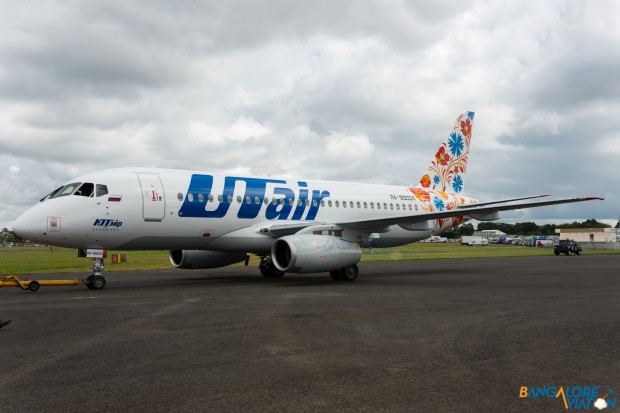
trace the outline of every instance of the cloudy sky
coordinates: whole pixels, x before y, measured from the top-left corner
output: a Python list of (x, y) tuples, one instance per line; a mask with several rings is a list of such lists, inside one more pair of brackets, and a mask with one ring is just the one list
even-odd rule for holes
[(148, 166), (406, 185), (416, 183), (458, 115), (467, 110), (476, 112), (465, 194), (487, 200), (543, 193), (565, 196), (599, 195), (607, 201), (543, 208), (507, 213), (508, 220), (560, 221), (591, 218), (617, 220), (620, 213), (618, 170), (620, 159), (620, 39), (620, 1), (399, 1), (395, 0), (325, 1), (272, 0), (268, 1), (121, 1), (113, 2), (0, 0), (0, 224), (7, 224), (46, 193), (78, 174), (110, 167)]

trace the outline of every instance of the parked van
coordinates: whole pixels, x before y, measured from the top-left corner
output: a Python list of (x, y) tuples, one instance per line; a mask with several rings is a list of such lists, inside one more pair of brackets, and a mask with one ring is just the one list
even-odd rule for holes
[(475, 238), (470, 241), (468, 245), (471, 246), (484, 246), (488, 245), (488, 240), (484, 238)]

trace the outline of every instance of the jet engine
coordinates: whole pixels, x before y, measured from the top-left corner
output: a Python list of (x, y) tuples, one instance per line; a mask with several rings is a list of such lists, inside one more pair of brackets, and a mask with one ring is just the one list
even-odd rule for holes
[(246, 253), (232, 252), (223, 252), (199, 250), (169, 250), (169, 260), (174, 267), (181, 269), (204, 269), (221, 267), (243, 261), (246, 257)]
[(277, 269), (284, 272), (301, 273), (311, 273), (337, 270), (358, 263), (361, 258), (361, 251), (359, 245), (332, 236), (324, 235), (303, 234), (286, 236), (276, 240), (272, 247), (271, 256), (273, 262)]

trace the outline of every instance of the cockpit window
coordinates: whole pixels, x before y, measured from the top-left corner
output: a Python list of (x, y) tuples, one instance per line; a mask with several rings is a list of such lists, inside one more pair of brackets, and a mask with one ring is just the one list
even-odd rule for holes
[(84, 183), (75, 191), (74, 195), (87, 197), (91, 197), (93, 195), (94, 191), (94, 184), (90, 183)]
[(70, 195), (82, 184), (78, 182), (79, 183), (71, 183), (64, 186), (55, 191), (51, 194), (50, 194), (48, 198), (51, 199)]
[(43, 202), (47, 199), (52, 197), (64, 187), (60, 187), (58, 188), (46, 195), (42, 198), (41, 198), (39, 202)]
[(107, 185), (97, 184), (96, 185), (96, 197), (99, 197), (108, 194), (108, 190)]

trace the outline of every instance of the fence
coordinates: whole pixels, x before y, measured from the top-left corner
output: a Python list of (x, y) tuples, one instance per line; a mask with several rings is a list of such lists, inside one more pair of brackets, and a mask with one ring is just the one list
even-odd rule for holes
[(620, 250), (620, 242), (579, 242), (578, 245), (580, 245), (584, 251), (591, 250)]

